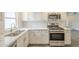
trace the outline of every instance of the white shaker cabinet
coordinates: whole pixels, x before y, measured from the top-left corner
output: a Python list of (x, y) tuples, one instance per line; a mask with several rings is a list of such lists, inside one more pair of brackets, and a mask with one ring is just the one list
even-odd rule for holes
[(49, 35), (48, 30), (30, 30), (29, 32), (29, 36), (30, 44), (49, 44)]
[(44, 12), (24, 12), (23, 15), (23, 21), (47, 21), (48, 19), (48, 13)]
[(71, 44), (71, 31), (69, 30), (65, 30), (65, 45), (67, 45)]
[(25, 33), (17, 39), (17, 47), (27, 47), (29, 44), (28, 33), (28, 31)]
[(42, 12), (42, 19), (40, 20), (44, 21), (48, 21), (48, 13), (46, 12)]
[(11, 46), (13, 47), (17, 47), (17, 42), (16, 42)]
[(24, 38), (25, 40), (24, 36), (22, 36), (18, 38), (17, 41), (17, 47), (24, 47)]
[(24, 12), (23, 15), (23, 21), (37, 21), (41, 20), (41, 13), (39, 12)]
[(25, 34), (24, 43), (24, 47), (27, 47), (29, 44), (28, 34), (28, 30)]

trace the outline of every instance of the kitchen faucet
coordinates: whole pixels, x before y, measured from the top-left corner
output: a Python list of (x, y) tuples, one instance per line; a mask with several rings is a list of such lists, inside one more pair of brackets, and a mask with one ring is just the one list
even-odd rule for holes
[(10, 30), (12, 33), (13, 29), (12, 25), (14, 25), (14, 28), (16, 28), (15, 24), (13, 22), (11, 25), (11, 30)]

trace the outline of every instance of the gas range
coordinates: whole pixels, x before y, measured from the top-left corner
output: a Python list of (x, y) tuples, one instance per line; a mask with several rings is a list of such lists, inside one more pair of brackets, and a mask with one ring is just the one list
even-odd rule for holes
[(49, 30), (65, 30), (63, 28), (59, 27), (49, 27)]
[(58, 26), (49, 26), (48, 29), (49, 29), (49, 33), (54, 32), (64, 32), (64, 29)]
[(50, 41), (50, 46), (64, 46), (64, 42), (65, 38), (64, 29), (58, 26), (51, 26), (47, 27), (49, 28), (49, 41), (50, 39), (49, 43)]

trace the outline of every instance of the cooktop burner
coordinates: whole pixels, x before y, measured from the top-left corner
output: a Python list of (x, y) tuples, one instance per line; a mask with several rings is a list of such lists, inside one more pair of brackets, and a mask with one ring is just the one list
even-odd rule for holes
[(49, 30), (65, 30), (63, 28), (59, 27), (49, 27)]

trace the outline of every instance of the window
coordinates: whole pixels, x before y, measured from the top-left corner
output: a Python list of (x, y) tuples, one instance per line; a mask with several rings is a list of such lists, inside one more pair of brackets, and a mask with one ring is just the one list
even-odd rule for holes
[(6, 30), (11, 28), (11, 24), (16, 24), (15, 19), (16, 19), (15, 16), (15, 12), (5, 12), (5, 28)]

